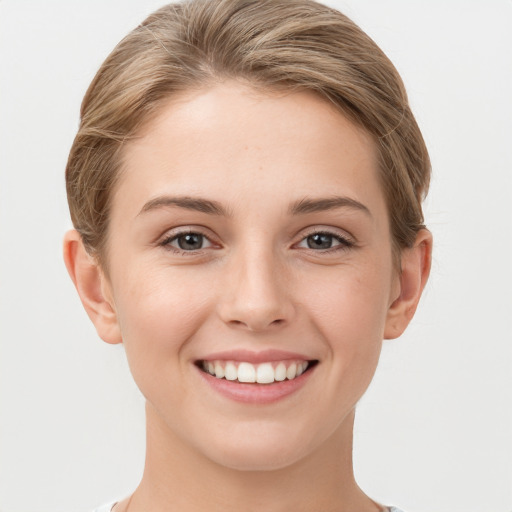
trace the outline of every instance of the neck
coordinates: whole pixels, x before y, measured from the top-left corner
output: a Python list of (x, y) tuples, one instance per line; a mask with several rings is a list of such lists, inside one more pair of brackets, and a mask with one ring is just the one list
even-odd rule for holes
[(237, 510), (277, 512), (321, 510), (325, 512), (341, 512), (357, 510), (363, 512), (377, 512), (382, 509), (363, 493), (355, 482), (352, 466), (352, 434), (354, 418), (354, 410), (350, 413), (334, 434), (311, 455), (285, 468), (263, 471), (242, 471), (222, 466), (207, 458), (176, 438), (149, 404), (146, 409), (147, 421), (147, 449), (145, 470), (140, 484), (131, 499), (129, 512), (148, 510), (158, 511), (177, 510), (181, 512), (194, 512), (202, 510), (213, 512), (229, 512)]

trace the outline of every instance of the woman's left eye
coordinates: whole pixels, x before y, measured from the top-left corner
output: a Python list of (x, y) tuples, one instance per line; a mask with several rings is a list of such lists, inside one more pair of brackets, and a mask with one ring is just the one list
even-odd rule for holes
[(171, 236), (163, 241), (161, 245), (167, 247), (182, 251), (196, 251), (213, 246), (207, 237), (200, 233), (188, 232)]
[(326, 250), (340, 248), (348, 248), (353, 246), (353, 243), (349, 240), (341, 236), (326, 232), (318, 232), (309, 235), (302, 240), (298, 245), (298, 247), (316, 250)]

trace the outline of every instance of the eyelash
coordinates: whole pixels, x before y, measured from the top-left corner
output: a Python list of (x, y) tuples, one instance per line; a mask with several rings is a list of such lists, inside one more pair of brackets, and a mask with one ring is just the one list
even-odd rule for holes
[(330, 237), (335, 241), (339, 242), (339, 244), (325, 249), (320, 249), (316, 250), (311, 248), (307, 248), (316, 253), (328, 253), (340, 251), (345, 251), (350, 249), (355, 246), (355, 242), (349, 238), (345, 236), (323, 229), (317, 229), (319, 230), (314, 230), (307, 234), (301, 239), (299, 243), (307, 242), (307, 238), (317, 235), (324, 235)]
[(188, 235), (199, 235), (203, 241), (206, 240), (213, 246), (213, 243), (208, 236), (201, 232), (197, 230), (188, 229), (180, 232), (174, 233), (168, 236), (159, 243), (160, 246), (175, 253), (183, 255), (195, 255), (205, 247), (195, 250), (185, 250), (171, 245), (172, 242), (177, 240)]
[[(323, 249), (313, 249), (310, 247), (304, 248), (317, 253), (328, 253), (349, 250), (355, 246), (355, 242), (349, 238), (327, 230), (314, 230), (304, 236), (296, 246), (301, 243), (306, 242), (308, 238), (317, 235), (324, 235), (331, 238), (339, 244), (337, 245)], [(200, 251), (207, 248), (203, 247), (196, 250), (185, 250), (171, 245), (172, 242), (177, 240), (182, 237), (189, 235), (197, 235), (201, 237), (203, 241), (207, 240), (210, 245), (215, 245), (206, 234), (191, 229), (172, 234), (163, 239), (158, 245), (177, 254), (190, 256), (191, 255), (195, 255)]]

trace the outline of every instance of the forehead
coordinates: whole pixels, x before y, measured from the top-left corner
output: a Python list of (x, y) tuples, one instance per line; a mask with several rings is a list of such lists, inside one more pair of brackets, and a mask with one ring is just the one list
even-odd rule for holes
[(273, 198), (275, 202), (291, 201), (305, 195), (327, 196), (342, 193), (362, 202), (367, 201), (372, 194), (384, 203), (378, 177), (375, 146), (370, 136), (343, 116), (336, 107), (312, 92), (263, 92), (235, 82), (226, 82), (202, 90), (184, 93), (169, 100), (155, 117), (145, 125), (139, 136), (126, 145), (123, 156), (123, 173), (114, 197), (114, 205), (135, 209), (143, 207), (142, 201), (163, 193), (195, 195), (204, 193), (217, 200), (247, 203), (247, 198)]

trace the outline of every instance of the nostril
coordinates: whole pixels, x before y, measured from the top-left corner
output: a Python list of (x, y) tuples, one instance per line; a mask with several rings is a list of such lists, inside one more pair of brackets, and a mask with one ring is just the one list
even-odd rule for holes
[(286, 323), (286, 319), (278, 319), (274, 320), (269, 323), (262, 321), (261, 322), (254, 320), (245, 321), (232, 319), (234, 320), (229, 320), (229, 324), (236, 327), (244, 327), (250, 330), (261, 330), (270, 327), (274, 327), (281, 326)]

